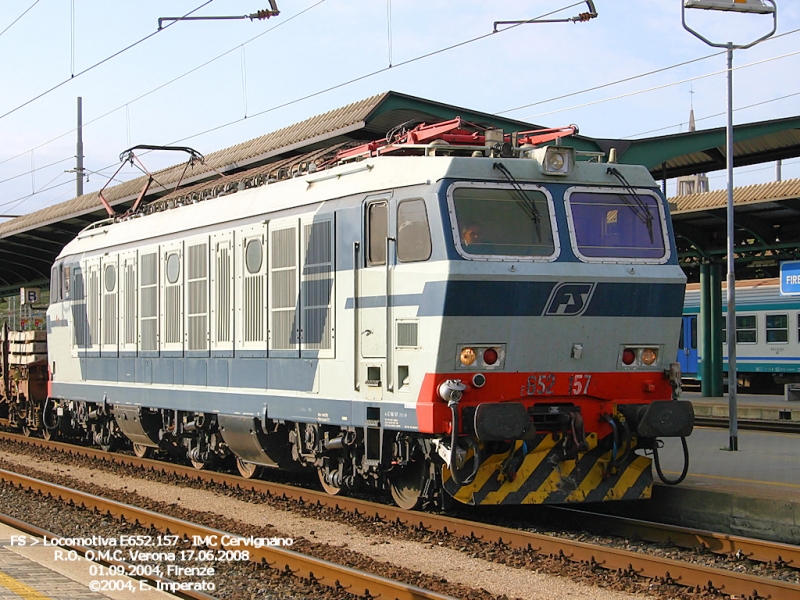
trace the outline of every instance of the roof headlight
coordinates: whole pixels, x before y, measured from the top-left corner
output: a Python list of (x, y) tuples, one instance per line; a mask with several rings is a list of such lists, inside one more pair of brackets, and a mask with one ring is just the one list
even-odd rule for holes
[(542, 162), (542, 169), (545, 174), (554, 175), (569, 175), (572, 167), (574, 149), (570, 147), (558, 146), (549, 146), (545, 149), (544, 158)]

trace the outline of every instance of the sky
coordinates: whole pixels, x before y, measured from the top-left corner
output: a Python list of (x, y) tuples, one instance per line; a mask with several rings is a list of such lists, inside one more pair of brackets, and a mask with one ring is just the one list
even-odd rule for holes
[[(120, 152), (136, 144), (188, 145), (205, 155), (389, 90), (550, 127), (576, 123), (584, 135), (603, 138), (639, 138), (687, 131), (690, 107), (694, 109), (698, 130), (726, 125), (726, 59), (723, 49), (712, 48), (683, 29), (680, 0), (595, 0), (598, 17), (586, 23), (540, 23), (492, 29), (495, 21), (572, 17), (586, 10), (588, 3), (569, 0), (366, 0), (277, 0), (280, 15), (267, 20), (169, 21), (158, 31), (158, 18), (185, 16), (242, 16), (270, 7), (268, 0), (191, 0), (116, 2), (96, 0), (0, 0), (0, 214), (23, 215), (75, 197), (77, 97), (83, 98), (84, 167), (90, 173), (83, 192), (99, 190), (118, 167)], [(734, 54), (734, 124), (800, 115), (800, 1), (778, 0), (777, 32), (772, 38)], [(746, 44), (771, 31), (773, 17), (694, 10), (686, 10), (687, 23), (712, 42)], [(774, 181), (777, 173), (774, 162), (736, 169), (734, 180), (736, 186)], [(151, 171), (182, 161), (173, 153), (151, 153), (142, 160)], [(800, 178), (800, 157), (783, 161), (782, 179)], [(709, 173), (711, 189), (726, 188), (725, 170)], [(117, 177), (119, 182), (142, 174), (126, 166)]]

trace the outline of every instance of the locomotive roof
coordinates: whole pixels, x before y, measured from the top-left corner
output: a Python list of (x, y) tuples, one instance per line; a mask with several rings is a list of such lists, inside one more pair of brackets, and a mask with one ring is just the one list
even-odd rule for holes
[[(530, 158), (509, 158), (505, 159), (441, 156), (383, 156), (339, 165), (334, 167), (184, 205), (179, 205), (145, 215), (135, 215), (117, 222), (109, 220), (87, 228), (65, 247), (60, 256), (65, 256), (136, 244), (144, 240), (173, 235), (180, 238), (226, 222), (258, 222), (270, 213), (293, 208), (314, 205), (354, 195), (366, 195), (388, 190), (434, 184), (445, 179), (508, 182), (492, 165), (501, 160), (516, 180), (560, 184), (619, 185), (619, 180), (606, 172), (609, 164), (584, 161), (576, 162), (572, 175), (560, 177), (542, 175), (540, 162)], [(615, 165), (632, 186), (651, 188), (656, 184), (644, 167), (633, 165)]]
[[(341, 144), (379, 139), (397, 124), (414, 119), (436, 122), (459, 115), (467, 120), (510, 131), (535, 128), (532, 124), (394, 92), (386, 92), (325, 113), (243, 143), (207, 155), (207, 163), (230, 175), (247, 177), (256, 170), (280, 169), (308, 159), (304, 154), (324, 152)], [(63, 247), (85, 226), (102, 218), (105, 214), (95, 191), (79, 197), (5, 222), (0, 225), (0, 291), (9, 292), (23, 285), (46, 285), (53, 260)], [(709, 157), (723, 156), (718, 149), (724, 146), (724, 128), (636, 140), (606, 140), (575, 136), (570, 138), (578, 149), (607, 151), (612, 147), (617, 148), (621, 162), (645, 165), (657, 179), (700, 172), (719, 167), (709, 163)], [(749, 164), (793, 156), (800, 152), (800, 117), (736, 126), (735, 164)], [(143, 182), (143, 177), (109, 188), (107, 196), (113, 206), (125, 210), (136, 198)], [(185, 184), (196, 187), (194, 192), (201, 196), (206, 188), (219, 186), (201, 166), (195, 166)], [(157, 179), (168, 187), (178, 181), (182, 164), (159, 172)], [(146, 200), (165, 194), (165, 189), (153, 186)]]

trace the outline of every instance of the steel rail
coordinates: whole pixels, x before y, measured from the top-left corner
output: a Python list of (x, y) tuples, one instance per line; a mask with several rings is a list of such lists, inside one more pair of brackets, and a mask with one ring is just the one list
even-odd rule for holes
[[(55, 539), (55, 538), (63, 537), (29, 523), (20, 520), (6, 514), (0, 513), (0, 522), (10, 527), (34, 537)], [(216, 600), (214, 597), (199, 591), (177, 589), (170, 594), (179, 597), (194, 600)], [(167, 584), (176, 583), (171, 580), (155, 575), (147, 575), (127, 574), (128, 578), (146, 582), (156, 588), (156, 582)], [(102, 559), (95, 557), (91, 561), (99, 564), (124, 567), (127, 573), (132, 573), (131, 564), (126, 562), (112, 559)], [(90, 549), (80, 545), (65, 545), (61, 547), (73, 550), (84, 557)]]
[(342, 589), (358, 596), (389, 598), (401, 600), (456, 600), (451, 597), (379, 576), (285, 549), (266, 545), (259, 547), (255, 545), (223, 545), (224, 536), (238, 539), (242, 536), (193, 523), (138, 507), (122, 503), (5, 470), (0, 469), (0, 480), (68, 502), (121, 519), (136, 523), (145, 528), (149, 527), (188, 539), (198, 536), (208, 540), (208, 547), (228, 549), (247, 549), (251, 562), (289, 571), (296, 577), (311, 580), (331, 588)]
[(229, 487), (255, 491), (272, 497), (285, 498), (312, 505), (323, 505), (339, 511), (345, 511), (428, 531), (443, 531), (459, 537), (504, 545), (515, 549), (532, 550), (543, 555), (568, 559), (684, 586), (720, 590), (733, 595), (770, 597), (774, 600), (794, 600), (800, 597), (800, 585), (766, 578), (623, 550), (514, 529), (429, 513), (409, 511), (395, 507), (343, 496), (331, 496), (325, 493), (283, 484), (251, 479), (146, 459), (38, 439), (3, 433), (0, 438), (48, 448), (59, 447), (68, 453), (96, 457), (114, 464), (137, 466)]
[(554, 512), (568, 514), (570, 525), (617, 536), (623, 536), (651, 542), (671, 543), (679, 547), (706, 550), (716, 554), (748, 559), (753, 561), (788, 566), (800, 570), (800, 546), (733, 535), (716, 533), (710, 531), (653, 522), (569, 507), (551, 507)]

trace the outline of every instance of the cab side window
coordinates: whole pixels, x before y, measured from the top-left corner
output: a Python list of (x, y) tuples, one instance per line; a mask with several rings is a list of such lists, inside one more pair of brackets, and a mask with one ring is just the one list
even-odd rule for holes
[(400, 262), (409, 262), (424, 261), (431, 257), (431, 239), (428, 220), (424, 201), (420, 199), (402, 201), (398, 206), (397, 219), (397, 257)]
[(388, 202), (384, 200), (369, 204), (367, 208), (367, 240), (368, 244), (367, 253), (368, 266), (382, 265), (386, 264), (386, 239), (388, 235)]

